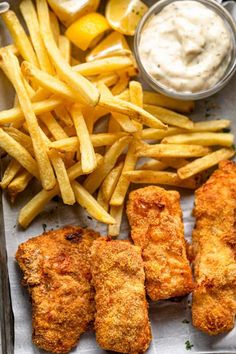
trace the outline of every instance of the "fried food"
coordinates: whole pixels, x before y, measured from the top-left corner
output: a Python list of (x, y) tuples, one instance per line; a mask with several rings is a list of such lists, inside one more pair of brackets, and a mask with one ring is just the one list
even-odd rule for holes
[(86, 331), (90, 322), (94, 320), (94, 293), (90, 283), (91, 277), (89, 261), (90, 255), (90, 248), (94, 240), (100, 235), (92, 230), (86, 230), (79, 227), (68, 226), (62, 229), (47, 232), (40, 236), (32, 238), (19, 246), (18, 250), (16, 254), (16, 259), (23, 273), (23, 284), (27, 286), (32, 300), (33, 320), (33, 342), (39, 347), (47, 351), (54, 353), (68, 353), (77, 343), (81, 334)]
[(183, 296), (191, 292), (193, 288), (193, 284), (191, 270), (186, 254), (186, 247), (184, 237), (184, 231), (182, 219), (182, 212), (180, 206), (180, 194), (176, 191), (168, 191), (162, 188), (154, 186), (149, 186), (144, 188), (138, 189), (130, 193), (127, 208), (127, 213), (131, 229), (131, 236), (135, 244), (141, 247), (146, 277), (146, 286), (147, 292), (151, 299), (156, 301), (162, 299), (166, 299), (178, 296)]
[(91, 254), (92, 260), (91, 264), (92, 274), (92, 281), (96, 291), (95, 300), (96, 307), (95, 324), (96, 337), (97, 341), (102, 348), (106, 350), (110, 350), (122, 353), (143, 353), (148, 348), (151, 338), (151, 334), (147, 308), (148, 307), (145, 295), (144, 281), (145, 277), (143, 267), (140, 248), (133, 245), (126, 241), (117, 240), (115, 241), (108, 238), (101, 238), (93, 243), (91, 250)]
[(194, 214), (196, 218), (196, 224), (193, 233), (194, 272), (196, 283), (196, 288), (193, 293), (193, 300), (192, 311), (193, 325), (199, 329), (211, 335), (223, 333), (230, 330), (234, 327), (234, 323), (236, 311), (236, 277), (235, 246), (236, 242), (235, 223), (236, 199), (236, 164), (229, 161), (222, 161), (219, 165), (219, 169), (215, 171), (206, 183), (196, 191), (196, 194)]

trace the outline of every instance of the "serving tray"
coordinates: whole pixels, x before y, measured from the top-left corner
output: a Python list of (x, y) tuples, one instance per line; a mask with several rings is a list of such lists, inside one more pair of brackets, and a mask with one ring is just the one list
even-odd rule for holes
[[(57, 201), (52, 201), (46, 208), (33, 222), (25, 232), (17, 226), (17, 216), (23, 205), (35, 195), (38, 189), (37, 185), (31, 184), (29, 189), (12, 206), (5, 193), (0, 195), (0, 223), (1, 227), (0, 234), (0, 289), (1, 293), (0, 304), (1, 337), (0, 348), (0, 354), (33, 354), (46, 353), (33, 346), (31, 339), (31, 307), (27, 291), (20, 286), (21, 274), (14, 258), (18, 245), (33, 236), (40, 234), (44, 231), (61, 227), (67, 224), (78, 225), (95, 229), (106, 236), (106, 226), (93, 220), (78, 206), (68, 207)], [(154, 354), (212, 353), (236, 354), (236, 328), (226, 335), (211, 337), (203, 334), (192, 327), (191, 322), (191, 300), (189, 296), (181, 299), (174, 299), (157, 303), (151, 302), (149, 310), (152, 329), (153, 341), (147, 353)], [(234, 77), (228, 86), (218, 94), (208, 99), (197, 102), (197, 107), (192, 117), (195, 121), (220, 118), (232, 120), (232, 131), (236, 136), (236, 111), (235, 107), (236, 95), (236, 77)], [(184, 219), (186, 239), (191, 240), (191, 236), (194, 220), (191, 214), (194, 200), (193, 192), (181, 190), (181, 201)], [(88, 332), (83, 335), (77, 347), (73, 350), (73, 354), (99, 354), (106, 353), (96, 345), (94, 333)], [(1, 73), (0, 78), (0, 110), (10, 108), (13, 99), (13, 91), (10, 84)], [(9, 36), (0, 19), (0, 46), (9, 44)], [(125, 217), (122, 225), (120, 238), (127, 238), (129, 234), (129, 228)], [(10, 0), (11, 8), (18, 12), (19, 1)], [(228, 2), (227, 7), (236, 14), (236, 3)], [(1, 172), (5, 167), (7, 158), (2, 158), (1, 163)], [(150, 5), (155, 1), (145, 1)]]

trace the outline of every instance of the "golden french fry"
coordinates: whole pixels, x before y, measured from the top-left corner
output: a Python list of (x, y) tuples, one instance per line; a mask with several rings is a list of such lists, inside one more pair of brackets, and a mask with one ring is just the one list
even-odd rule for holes
[[(32, 63), (37, 66), (38, 66), (38, 61), (35, 53), (29, 39), (28, 38), (25, 32), (16, 15), (13, 11), (10, 10), (0, 15), (1, 16), (7, 27), (13, 39), (13, 40), (21, 55), (24, 59)], [(12, 52), (12, 51), (7, 48), (8, 52)]]
[(68, 138), (68, 136), (64, 130), (54, 117), (50, 112), (49, 112), (42, 115), (39, 115), (40, 120), (43, 122), (48, 129), (50, 133), (51, 133), (55, 140), (66, 139)]
[(20, 144), (33, 156), (34, 156), (34, 151), (32, 141), (30, 137), (28, 135), (13, 127), (5, 127), (4, 130), (6, 132), (14, 139)]
[(73, 122), (71, 117), (68, 111), (65, 106), (59, 105), (61, 106), (56, 107), (54, 111), (61, 122), (63, 122), (66, 126), (71, 127), (73, 127)]
[(25, 118), (31, 137), (34, 149), (35, 157), (37, 161), (40, 177), (43, 187), (47, 190), (52, 189), (56, 182), (55, 176), (47, 154), (46, 147), (40, 133), (40, 131), (37, 119), (33, 110), (31, 102), (28, 96), (23, 83), (21, 76), (19, 64), (17, 58), (11, 53), (5, 52), (2, 57), (4, 64), (11, 68), (11, 81), (17, 93), (22, 110), (24, 114)]
[(102, 96), (99, 102), (99, 106), (107, 109), (108, 111), (113, 112), (120, 113), (128, 116), (138, 122), (154, 128), (167, 129), (167, 126), (164, 124), (158, 119), (154, 117), (154, 116), (143, 109), (129, 102), (124, 101), (119, 99), (115, 97), (107, 97)]
[(94, 171), (96, 168), (97, 164), (94, 150), (86, 124), (82, 113), (81, 110), (80, 106), (76, 104), (74, 104), (71, 110), (71, 113), (74, 124), (78, 138), (80, 143), (80, 147), (81, 159), (82, 169), (84, 173), (88, 173)]
[(137, 131), (137, 127), (136, 126), (129, 117), (123, 114), (117, 113), (112, 113), (112, 116), (122, 128), (125, 131), (129, 133), (135, 133)]
[(50, 11), (49, 12), (49, 18), (51, 30), (53, 34), (54, 39), (57, 45), (58, 44), (59, 46), (60, 27), (57, 17), (54, 12)]
[(25, 77), (35, 82), (40, 86), (44, 88), (48, 91), (68, 100), (79, 101), (77, 93), (66, 84), (54, 76), (51, 75), (39, 69), (31, 64), (31, 63), (24, 61), (21, 66), (22, 71)]
[(37, 56), (39, 65), (42, 69), (42, 70), (47, 72), (51, 74), (54, 74), (54, 69), (51, 63), (42, 39), (40, 34), (40, 30), (39, 25), (37, 14), (34, 6), (31, 0), (23, 0), (20, 4), (20, 9), (24, 19), (26, 23), (30, 34), (30, 38), (32, 42), (36, 55)]
[(111, 206), (110, 209), (110, 214), (115, 220), (115, 224), (111, 225), (108, 226), (108, 235), (114, 237), (119, 235), (120, 234), (120, 230), (122, 219), (124, 204), (123, 204), (119, 206)]
[(62, 198), (64, 203), (69, 205), (73, 205), (75, 202), (75, 196), (66, 170), (65, 165), (63, 161), (56, 150), (51, 150), (49, 153), (50, 159), (54, 168), (61, 193)]
[(168, 136), (179, 134), (187, 132), (186, 130), (175, 127), (168, 127), (168, 130), (149, 128), (143, 129), (141, 132), (141, 139), (147, 140), (150, 139), (156, 140), (160, 140)]
[[(0, 112), (0, 125), (2, 125), (17, 122), (22, 122), (23, 124), (24, 118), (24, 114), (21, 107), (15, 107), (10, 109), (6, 110)], [(63, 102), (59, 99), (54, 98), (50, 98), (48, 99), (43, 101), (37, 102), (32, 103), (32, 108), (36, 116), (37, 115), (42, 114), (53, 110), (60, 106)]]
[[(42, 190), (29, 201), (21, 210), (18, 219), (19, 224), (24, 228), (26, 228), (32, 221), (43, 209), (48, 202), (55, 196), (59, 193), (59, 189), (58, 182), (55, 187), (50, 191)], [(67, 170), (68, 175), (70, 180), (71, 181), (83, 174), (80, 162), (77, 162)], [(96, 154), (98, 164), (101, 163), (102, 158), (100, 155)]]
[(125, 173), (126, 178), (131, 182), (133, 183), (150, 184), (154, 184), (167, 185), (184, 188), (191, 189), (195, 189), (199, 186), (198, 181), (193, 178), (185, 179), (187, 180), (182, 180), (178, 177), (177, 173), (164, 171), (153, 171), (149, 170), (147, 174), (147, 170), (137, 170), (135, 171), (130, 171)]
[(109, 117), (108, 126), (108, 130), (107, 128), (108, 133), (114, 133), (119, 132), (121, 131), (121, 127), (119, 123), (115, 120), (113, 116), (111, 116)]
[(102, 72), (105, 73), (109, 72), (113, 72), (124, 68), (127, 68), (133, 65), (133, 63), (130, 57), (114, 56), (115, 57), (110, 57), (102, 59), (95, 60), (91, 62), (87, 62), (73, 66), (73, 70), (78, 73), (85, 76), (89, 76), (98, 75)]
[(144, 104), (159, 106), (165, 108), (182, 113), (191, 113), (194, 109), (195, 105), (194, 101), (188, 101), (171, 98), (163, 95), (159, 93), (147, 91), (143, 91), (143, 96)]
[(108, 212), (109, 206), (109, 205), (108, 201), (105, 200), (102, 194), (101, 188), (100, 187), (97, 197), (97, 201), (102, 208), (107, 212)]
[(119, 78), (117, 82), (113, 87), (111, 90), (111, 91), (113, 95), (117, 95), (124, 91), (127, 87), (129, 83), (129, 77), (127, 73), (126, 72), (122, 72), (119, 74)]
[[(119, 132), (117, 133), (104, 133), (92, 134), (91, 133), (90, 138), (94, 147), (100, 147), (102, 146), (111, 145), (116, 141), (123, 137), (125, 137), (128, 135), (124, 132)], [(80, 146), (80, 143), (78, 137), (72, 137), (64, 139), (63, 139), (49, 143), (49, 149), (55, 149), (62, 152), (74, 152), (78, 150)]]
[(144, 143), (139, 145), (137, 149), (137, 156), (144, 156), (158, 158), (172, 157), (181, 158), (187, 158), (203, 156), (209, 153), (211, 150), (207, 147), (202, 146), (198, 145), (188, 145), (166, 144), (158, 144), (152, 145), (144, 144)]
[(108, 224), (114, 224), (115, 220), (101, 207), (93, 196), (81, 185), (77, 182), (73, 180), (72, 185), (75, 195), (77, 203), (87, 210), (87, 212), (99, 221)]
[(101, 192), (104, 200), (109, 202), (111, 198), (116, 186), (119, 179), (124, 166), (124, 162), (121, 161), (118, 165), (114, 167), (106, 177), (103, 182), (100, 189)]
[(147, 170), (160, 171), (164, 170), (169, 167), (168, 163), (154, 159), (150, 159), (150, 160), (139, 166), (138, 165), (138, 170)]
[(130, 141), (130, 137), (122, 137), (114, 143), (106, 153), (104, 156), (103, 163), (93, 172), (87, 177), (84, 183), (84, 187), (92, 194), (94, 193), (101, 184), (110, 171), (112, 170), (115, 165), (118, 158), (121, 154), (127, 145)]
[(59, 49), (64, 58), (68, 64), (70, 64), (71, 54), (71, 43), (67, 37), (63, 35), (59, 35), (58, 42)]
[(140, 107), (143, 107), (143, 95), (142, 84), (141, 86), (140, 82), (134, 81), (130, 81), (129, 86), (129, 90), (130, 102), (131, 102), (136, 105)]
[(56, 44), (50, 27), (48, 6), (46, 0), (38, 0), (36, 1), (41, 33), (44, 43), (49, 55), (53, 62), (61, 78), (72, 88), (78, 93), (78, 98), (82, 100), (90, 105), (95, 106), (99, 99), (99, 93), (95, 86), (88, 80), (82, 76), (77, 72), (75, 72), (62, 56)]
[(151, 105), (144, 104), (144, 109), (151, 114), (156, 117), (161, 121), (166, 124), (186, 129), (190, 129), (193, 128), (193, 122), (187, 117), (180, 114), (164, 108)]
[(110, 205), (117, 206), (123, 205), (125, 197), (129, 187), (130, 183), (125, 176), (125, 172), (131, 171), (135, 170), (136, 163), (137, 161), (137, 157), (135, 153), (136, 149), (136, 142), (134, 139), (130, 144), (128, 150), (125, 160), (122, 172), (118, 182), (116, 186), (110, 201)]
[(129, 89), (124, 90), (123, 92), (116, 96), (118, 98), (125, 101), (130, 101), (130, 93)]
[(21, 164), (16, 160), (15, 159), (11, 159), (5, 171), (4, 172), (2, 179), (0, 183), (0, 187), (3, 189), (7, 188), (7, 187), (9, 184), (14, 178), (17, 174), (21, 168)]
[(161, 161), (167, 163), (169, 167), (176, 169), (178, 169), (188, 164), (189, 162), (189, 161), (183, 158), (177, 158), (179, 159), (173, 158), (163, 158), (165, 159), (161, 159)]
[(161, 143), (166, 144), (178, 144), (199, 145), (206, 146), (219, 145), (228, 147), (232, 146), (234, 139), (234, 135), (229, 133), (224, 133), (204, 132), (198, 133), (180, 134), (167, 137), (164, 138)]
[(114, 72), (115, 73), (111, 72), (107, 73), (103, 73), (97, 76), (96, 77), (92, 82), (96, 85), (104, 84), (105, 85), (108, 87), (112, 86), (116, 84), (119, 78), (118, 74)]
[(28, 185), (30, 181), (33, 177), (28, 171), (24, 170), (16, 176), (11, 182), (8, 186), (7, 190), (11, 200), (11, 202), (14, 202), (18, 194), (25, 190)]
[(19, 162), (21, 166), (22, 166), (29, 172), (37, 178), (39, 179), (38, 168), (36, 161), (34, 159), (28, 151), (2, 129), (0, 127), (0, 147), (4, 150), (12, 157)]
[(45, 89), (40, 87), (40, 88), (37, 89), (35, 93), (31, 98), (31, 102), (38, 102), (43, 101), (47, 99), (51, 96), (51, 93)]
[(190, 177), (211, 167), (217, 164), (221, 161), (225, 159), (229, 159), (235, 155), (235, 150), (231, 149), (222, 148), (203, 157), (197, 159), (178, 169), (177, 173), (180, 179), (185, 179)]
[(202, 121), (194, 123), (192, 128), (189, 130), (192, 132), (197, 132), (206, 131), (204, 132), (210, 131), (214, 132), (215, 131), (219, 131), (223, 129), (227, 128), (230, 126), (231, 122), (230, 120), (220, 119), (222, 120), (216, 120)]
[[(19, 53), (18, 49), (15, 44), (11, 44), (1, 48), (0, 49), (0, 60), (1, 58), (1, 54), (3, 50), (4, 52), (7, 48), (7, 50), (12, 52), (13, 54), (18, 55), (19, 55)], [(117, 76), (118, 78), (118, 75)]]

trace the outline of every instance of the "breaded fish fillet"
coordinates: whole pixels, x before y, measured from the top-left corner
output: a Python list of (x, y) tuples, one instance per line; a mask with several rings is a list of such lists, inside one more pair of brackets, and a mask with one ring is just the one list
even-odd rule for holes
[(147, 292), (151, 299), (156, 301), (162, 299), (167, 299), (172, 297), (183, 296), (191, 292), (193, 288), (193, 284), (191, 270), (186, 254), (186, 248), (182, 218), (182, 212), (180, 206), (180, 194), (176, 191), (168, 191), (162, 188), (155, 186), (149, 186), (144, 188), (138, 189), (130, 193), (127, 208), (127, 213), (131, 229), (131, 236), (135, 244), (142, 248), (142, 255), (144, 263), (146, 278), (146, 286)]
[(65, 227), (65, 228), (47, 232), (40, 236), (32, 238), (20, 245), (16, 254), (16, 259), (23, 273), (23, 282), (28, 288), (32, 301), (33, 323), (33, 340), (34, 344), (47, 351), (55, 353), (68, 353), (77, 342), (81, 334), (86, 331), (89, 324), (94, 318), (94, 293), (90, 284), (91, 278), (90, 265), (89, 261), (90, 255), (90, 248), (93, 242), (99, 235), (93, 231), (80, 228), (81, 227)]
[(196, 218), (196, 224), (193, 233), (193, 250), (195, 258), (194, 265), (194, 273), (197, 286), (193, 294), (193, 302), (192, 309), (193, 325), (199, 329), (211, 335), (215, 335), (233, 329), (236, 311), (236, 164), (230, 161), (224, 161), (219, 164), (219, 169), (215, 171), (206, 183), (195, 192), (195, 205), (194, 214)]
[(96, 339), (100, 346), (106, 350), (110, 350), (122, 353), (142, 353), (146, 351), (150, 343), (151, 337), (151, 333), (148, 315), (148, 307), (145, 294), (144, 281), (145, 278), (140, 248), (133, 245), (129, 241), (111, 240), (107, 238), (101, 238), (94, 242), (91, 249), (92, 259), (92, 280), (96, 291), (95, 298), (96, 309), (95, 322)]

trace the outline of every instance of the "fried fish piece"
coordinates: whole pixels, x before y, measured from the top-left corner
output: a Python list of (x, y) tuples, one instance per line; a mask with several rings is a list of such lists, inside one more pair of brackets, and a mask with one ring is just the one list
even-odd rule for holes
[(95, 322), (96, 340), (103, 349), (115, 351), (121, 353), (144, 353), (150, 345), (151, 335), (150, 325), (148, 317), (148, 307), (146, 299), (144, 283), (145, 277), (140, 248), (133, 245), (128, 241), (114, 240), (107, 238), (101, 238), (94, 242), (91, 249), (92, 261), (92, 281), (96, 291), (95, 298), (96, 309)]
[(69, 226), (62, 229), (47, 232), (37, 237), (32, 238), (20, 245), (16, 254), (16, 259), (23, 273), (23, 283), (28, 288), (32, 301), (33, 323), (33, 342), (39, 347), (47, 351), (54, 353), (68, 353), (77, 342), (81, 334), (85, 332), (90, 322), (94, 320), (94, 292), (91, 286), (90, 257), (90, 249), (94, 240), (100, 235), (96, 232), (78, 227)]
[(193, 233), (194, 271), (195, 278), (197, 285), (193, 293), (192, 316), (194, 326), (203, 331), (211, 335), (223, 333), (232, 329), (234, 325), (236, 310), (236, 206), (236, 163), (229, 161), (222, 161), (219, 165), (219, 169), (215, 171), (206, 183), (195, 192), (195, 203), (194, 214), (196, 218), (196, 223)]
[(180, 206), (180, 194), (176, 191), (168, 191), (162, 188), (155, 186), (150, 186), (133, 191), (129, 195), (129, 200), (127, 206), (127, 213), (131, 229), (131, 236), (135, 244), (141, 247), (146, 277), (146, 287), (149, 297), (153, 300), (167, 299), (172, 297), (183, 296), (190, 293), (193, 288), (193, 283), (191, 269), (186, 253), (186, 248), (182, 218), (182, 212)]

